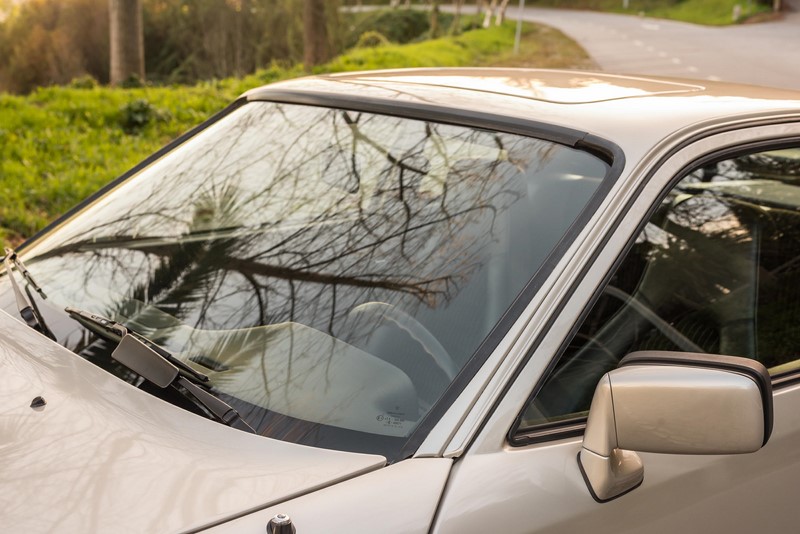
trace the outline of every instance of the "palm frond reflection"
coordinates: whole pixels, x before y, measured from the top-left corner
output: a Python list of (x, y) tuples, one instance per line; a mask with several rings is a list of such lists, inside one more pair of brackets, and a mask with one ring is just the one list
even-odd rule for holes
[(88, 291), (65, 286), (58, 298), (122, 319), (216, 379), (215, 387), (243, 402), (264, 429), (284, 425), (262, 409), (312, 423), (303, 435), (319, 435), (319, 425), (387, 436), (404, 436), (435, 402), (535, 272), (593, 194), (606, 172), (606, 165), (589, 154), (541, 140), (505, 133), (352, 111), (269, 103), (247, 104), (95, 203), (87, 214), (62, 228), (53, 243), (36, 258), (40, 272), (74, 269)]

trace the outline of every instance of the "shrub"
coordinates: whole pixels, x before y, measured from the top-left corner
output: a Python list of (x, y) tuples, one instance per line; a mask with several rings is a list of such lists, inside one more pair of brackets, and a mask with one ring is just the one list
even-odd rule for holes
[(398, 43), (408, 43), (418, 38), (427, 32), (429, 28), (428, 12), (404, 9), (390, 9), (356, 14), (345, 38), (345, 48), (356, 46), (359, 39), (366, 32), (373, 31), (379, 33), (391, 42)]
[(118, 121), (123, 130), (129, 134), (138, 133), (157, 116), (155, 108), (145, 99), (138, 99), (127, 103), (121, 107)]
[(69, 87), (76, 89), (92, 89), (97, 87), (98, 83), (96, 79), (89, 74), (74, 78), (70, 83)]
[(134, 88), (139, 88), (145, 85), (143, 81), (139, 76), (135, 74), (131, 74), (130, 76), (119, 84), (120, 87), (129, 89)]
[(373, 48), (389, 44), (389, 40), (379, 32), (375, 31), (367, 31), (360, 36), (356, 44), (355, 48)]

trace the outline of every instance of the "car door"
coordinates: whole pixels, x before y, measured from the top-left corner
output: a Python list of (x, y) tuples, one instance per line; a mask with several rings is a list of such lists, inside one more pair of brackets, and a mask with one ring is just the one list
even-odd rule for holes
[[(580, 269), (570, 275), (574, 282), (537, 335), (520, 336), (528, 357), (488, 418), (456, 462), (433, 527), (436, 532), (498, 531), (507, 532), (792, 532), (800, 525), (796, 502), (800, 492), (800, 354), (800, 238), (800, 123), (742, 128), (705, 137), (676, 152), (643, 178), (629, 182), (629, 196), (604, 223), (604, 233)], [(653, 349), (735, 355), (758, 359), (771, 371), (774, 391), (774, 429), (769, 443), (756, 453), (724, 456), (687, 456), (641, 453), (645, 480), (640, 487), (609, 502), (597, 503), (588, 490), (577, 463), (586, 415), (597, 380), (630, 351)]]

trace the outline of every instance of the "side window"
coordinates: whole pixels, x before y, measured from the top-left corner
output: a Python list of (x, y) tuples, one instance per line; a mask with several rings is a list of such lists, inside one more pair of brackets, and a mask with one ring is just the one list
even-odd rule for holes
[(665, 198), (640, 235), (563, 354), (538, 395), (526, 409), (520, 429), (572, 419), (586, 415), (597, 382), (604, 373), (616, 367), (622, 357), (636, 350), (663, 350), (712, 353), (750, 357), (763, 363), (773, 375), (800, 369), (800, 147), (751, 154), (703, 166), (684, 177)]

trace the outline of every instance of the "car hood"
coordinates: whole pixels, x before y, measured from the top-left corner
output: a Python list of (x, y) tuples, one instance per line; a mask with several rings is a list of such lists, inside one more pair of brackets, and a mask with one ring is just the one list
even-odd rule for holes
[[(178, 532), (195, 530), (292, 498), (381, 467), (386, 463), (384, 457), (311, 448), (244, 433), (202, 418), (146, 394), (89, 363), (0, 311), (0, 507), (3, 511), (3, 528), (15, 532)], [(47, 405), (32, 408), (32, 401), (41, 395)]]

